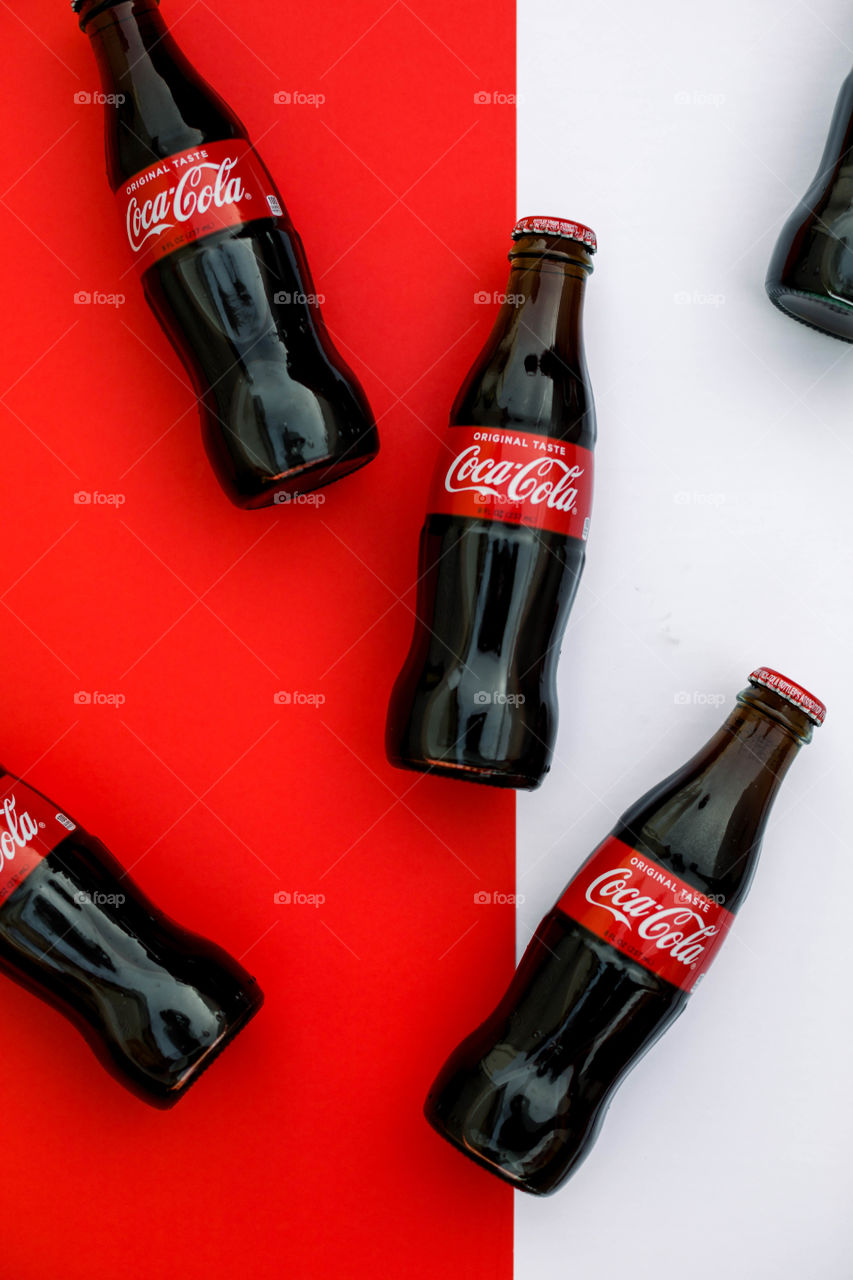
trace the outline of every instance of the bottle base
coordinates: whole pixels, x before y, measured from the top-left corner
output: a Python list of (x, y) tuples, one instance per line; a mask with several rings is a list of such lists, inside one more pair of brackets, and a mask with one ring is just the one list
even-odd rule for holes
[(486, 763), (473, 763), (446, 761), (439, 758), (419, 757), (405, 757), (395, 754), (388, 753), (388, 760), (394, 767), (406, 770), (426, 773), (472, 783), (507, 789), (524, 790), (534, 790), (540, 786), (544, 776), (533, 777), (508, 770), (502, 770)]
[(316, 491), (350, 474), (371, 462), (378, 455), (378, 448), (370, 453), (351, 458), (336, 459), (330, 456), (309, 462), (270, 479), (261, 491), (249, 494), (239, 492), (225, 481), (224, 486), (229, 497), (236, 506), (247, 510), (279, 505), (297, 504), (300, 496)]
[(551, 1194), (557, 1189), (556, 1185), (543, 1188), (531, 1185), (498, 1163), (490, 1160), (477, 1150), (466, 1143), (462, 1137), (446, 1129), (431, 1112), (429, 1098), (423, 1112), (427, 1121), (436, 1133), (463, 1155), (479, 1167), (492, 1174), (516, 1189), (542, 1198)]
[(232, 1019), (221, 1034), (181, 1077), (177, 1079), (171, 1088), (164, 1088), (163, 1092), (155, 1091), (145, 1093), (145, 1101), (162, 1110), (169, 1110), (178, 1102), (249, 1023), (263, 1006), (264, 996), (259, 987), (252, 992), (253, 999), (242, 1012)]
[(847, 304), (841, 299), (835, 299), (782, 285), (768, 285), (766, 289), (770, 301), (784, 314), (810, 328), (847, 342), (853, 342), (853, 304)]

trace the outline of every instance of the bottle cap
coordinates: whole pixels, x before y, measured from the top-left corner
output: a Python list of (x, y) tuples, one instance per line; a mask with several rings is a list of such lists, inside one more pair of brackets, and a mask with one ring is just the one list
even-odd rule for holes
[(822, 725), (826, 716), (826, 706), (802, 687), (772, 669), (760, 667), (749, 676), (749, 683), (767, 688), (804, 712), (815, 725)]
[(518, 220), (512, 232), (512, 239), (527, 235), (561, 236), (581, 243), (592, 253), (596, 252), (597, 244), (595, 233), (588, 227), (576, 222), (554, 217), (540, 216), (527, 216)]

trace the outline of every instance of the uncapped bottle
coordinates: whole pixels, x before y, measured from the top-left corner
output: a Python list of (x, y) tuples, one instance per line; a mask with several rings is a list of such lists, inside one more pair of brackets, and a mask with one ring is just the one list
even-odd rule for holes
[(426, 1116), (439, 1133), (481, 1165), (523, 1190), (543, 1194), (553, 1191), (577, 1167), (595, 1141), (609, 1098), (627, 1072), (684, 1009), (689, 995), (719, 949), (750, 887), (771, 805), (798, 750), (825, 717), (825, 707), (807, 691), (768, 668), (757, 669), (720, 730), (690, 761), (632, 806), (586, 862), (537, 929), (502, 1000), (487, 1020), (454, 1051), (436, 1079), (426, 1103)]
[(392, 692), (387, 723), (386, 750), (393, 765), (504, 787), (535, 789), (550, 768), (557, 725), (555, 678), (560, 644), (584, 564), (590, 517), (596, 421), (582, 338), (582, 303), (597, 241), (589, 227), (562, 219), (528, 216), (514, 226), (507, 291), (488, 340), (456, 398), (437, 461), (420, 546), (416, 622), (410, 651)]
[(83, 1033), (106, 1068), (142, 1099), (164, 1108), (174, 1104), (264, 1003), (262, 992), (247, 971), (218, 946), (170, 921), (144, 894), (105, 847), (32, 787), (0, 768), (0, 968), (65, 1014)]
[(327, 331), (301, 243), (275, 185), (236, 115), (199, 76), (170, 36), (153, 0), (72, 0), (95, 54), (104, 90), (107, 169), (130, 250), (140, 271), (148, 302), (190, 373), (198, 396), (205, 448), (226, 494), (240, 507), (257, 507), (328, 484), (372, 459), (379, 449), (375, 424), (361, 386), (336, 350)]

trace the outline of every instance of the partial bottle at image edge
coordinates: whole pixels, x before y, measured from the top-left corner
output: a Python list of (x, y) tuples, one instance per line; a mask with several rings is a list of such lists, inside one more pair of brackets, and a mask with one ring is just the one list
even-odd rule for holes
[(456, 398), (436, 465), (420, 546), (416, 618), (411, 648), (391, 693), (386, 732), (386, 753), (395, 766), (500, 787), (534, 789), (550, 769), (557, 726), (556, 668), (562, 638), (584, 565), (590, 517), (596, 420), (582, 338), (582, 303), (597, 241), (589, 227), (563, 219), (527, 216), (514, 227), (509, 283), (491, 334)]
[(246, 509), (265, 506), (327, 485), (371, 461), (380, 448), (374, 418), (360, 384), (331, 341), (300, 240), (278, 192), (234, 112), (203, 81), (173, 41), (157, 9), (158, 0), (73, 0), (72, 6), (92, 44), (103, 85), (108, 176), (149, 305), (184, 364), (198, 398), (204, 446), (221, 486), (235, 504)]
[(771, 301), (785, 314), (813, 328), (846, 341), (853, 341), (853, 75), (851, 71), (843, 85), (836, 104), (825, 148), (816, 174), (808, 190), (788, 219), (778, 239), (768, 268), (766, 290)]
[(0, 769), (0, 970), (60, 1011), (82, 1032), (106, 1069), (141, 1099), (163, 1109), (175, 1104), (263, 1004), (263, 994), (250, 974), (220, 947), (174, 923), (151, 902), (99, 840), (93, 838), (38, 791)]
[(435, 1080), (425, 1104), (425, 1117), (437, 1132), (475, 1162), (521, 1190), (541, 1195), (553, 1192), (575, 1171), (594, 1143), (612, 1095), (627, 1073), (684, 1009), (690, 993), (713, 959), (749, 889), (769, 812), (788, 767), (825, 716), (825, 706), (802, 688), (769, 668), (757, 668), (722, 727), (693, 758), (624, 813), (609, 837), (593, 852), (536, 931), (503, 998), (489, 1018), (452, 1053)]

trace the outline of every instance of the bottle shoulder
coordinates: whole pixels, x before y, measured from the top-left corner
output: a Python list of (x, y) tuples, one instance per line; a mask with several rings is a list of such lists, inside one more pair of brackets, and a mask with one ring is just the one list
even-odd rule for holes
[(161, 65), (153, 54), (145, 65), (137, 68), (114, 108), (113, 121), (107, 121), (107, 148), (109, 165), (115, 185), (162, 159), (213, 142), (247, 137), (246, 130), (239, 118), (211, 87), (187, 65), (184, 69), (171, 58)]
[(849, 205), (847, 185), (853, 177), (853, 158), (850, 153), (853, 146), (853, 71), (843, 83), (836, 102), (824, 146), (817, 169), (806, 192), (789, 219), (789, 230), (803, 222), (807, 224), (833, 204), (833, 194), (840, 183), (844, 185), (841, 208), (834, 210), (832, 216), (847, 212)]
[(734, 912), (747, 892), (760, 853), (761, 837), (767, 814), (765, 805), (735, 778), (715, 777), (712, 771), (701, 766), (679, 770), (650, 791), (623, 814), (612, 833), (615, 838), (653, 860), (704, 894), (714, 898)]
[(472, 367), (451, 408), (450, 424), (514, 430), (539, 434), (590, 449), (594, 447), (597, 434), (597, 424), (592, 390), (582, 349), (578, 350), (570, 361), (536, 344), (521, 344), (508, 341), (485, 349)]

